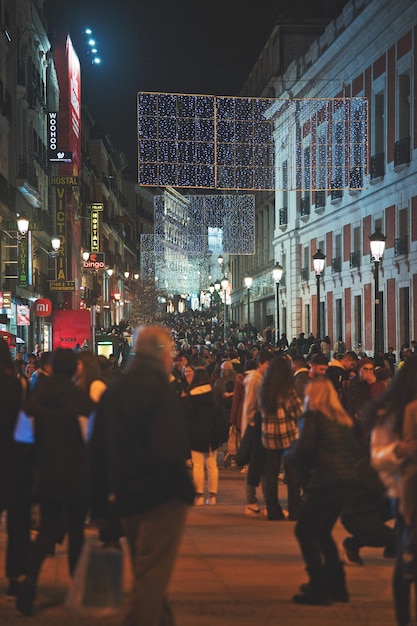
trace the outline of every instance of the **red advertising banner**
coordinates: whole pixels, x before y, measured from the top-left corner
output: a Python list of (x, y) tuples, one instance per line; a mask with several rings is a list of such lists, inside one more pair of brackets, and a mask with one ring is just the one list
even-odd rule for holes
[(91, 343), (91, 319), (89, 310), (57, 310), (52, 312), (52, 336), (53, 350), (59, 347), (75, 349), (81, 346), (86, 339)]

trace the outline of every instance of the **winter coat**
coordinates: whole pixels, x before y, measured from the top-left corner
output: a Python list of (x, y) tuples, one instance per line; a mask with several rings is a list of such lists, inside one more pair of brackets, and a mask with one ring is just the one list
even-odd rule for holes
[(127, 370), (110, 385), (101, 398), (98, 408), (90, 446), (92, 479), (92, 498), (93, 517), (100, 517), (106, 513), (108, 493), (114, 493), (120, 514), (124, 516), (148, 511), (177, 498), (191, 504), (194, 498), (194, 488), (185, 466), (188, 450), (184, 415), (180, 400), (159, 362), (150, 356), (136, 355)]
[(22, 401), (22, 386), (20, 380), (11, 373), (0, 372), (0, 393), (1, 397), (0, 416), (0, 508), (8, 508), (28, 499), (30, 495), (31, 480), (30, 469), (31, 450), (32, 446), (15, 442), (13, 437), (18, 414)]
[(211, 385), (205, 384), (190, 389), (186, 402), (188, 439), (191, 450), (208, 453), (209, 449), (216, 450), (228, 437), (228, 422), (224, 416), (221, 408), (216, 401)]
[(357, 454), (356, 442), (351, 428), (341, 425), (335, 421), (331, 420), (320, 412), (309, 410), (303, 414), (299, 440), (295, 441), (285, 455), (285, 461), (288, 466), (304, 468), (309, 465), (309, 475), (307, 483), (307, 490), (335, 487), (342, 484), (356, 482), (355, 462)]
[(34, 419), (34, 433), (35, 437), (34, 452), (35, 479), (34, 496), (40, 499), (62, 499), (86, 497), (89, 489), (87, 453), (87, 448), (78, 417), (87, 418), (92, 409), (92, 404), (87, 395), (75, 386), (69, 378), (55, 375), (46, 377), (30, 397), (24, 408), (26, 413)]

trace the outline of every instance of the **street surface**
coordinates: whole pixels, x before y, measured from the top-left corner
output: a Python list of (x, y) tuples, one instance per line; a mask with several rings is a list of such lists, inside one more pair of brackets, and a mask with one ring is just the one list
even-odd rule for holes
[[(177, 619), (177, 626), (323, 626), (395, 626), (391, 592), (391, 577), (393, 561), (382, 558), (382, 548), (366, 548), (360, 551), (365, 563), (363, 567), (346, 566), (351, 602), (347, 604), (334, 604), (329, 607), (305, 607), (292, 604), (291, 598), (306, 577), (298, 546), (293, 534), (294, 522), (284, 521), (269, 521), (265, 518), (249, 518), (244, 515), (244, 477), (237, 468), (221, 468), (218, 501), (217, 506), (194, 507), (190, 510), (186, 530), (170, 587), (170, 597)], [(69, 581), (65, 545), (57, 547), (55, 556), (46, 559), (41, 575), (34, 618), (23, 617), (16, 611), (13, 600), (5, 597), (4, 559), (5, 535), (3, 522), (0, 533), (0, 626), (88, 626), (99, 623), (103, 626), (118, 625), (117, 617), (113, 616), (98, 620), (71, 614), (63, 605)], [(124, 588), (128, 591), (130, 578), (129, 560), (125, 558)], [(339, 544), (347, 534), (338, 524), (334, 532)], [(95, 538), (95, 531), (87, 530), (88, 540)], [(280, 493), (285, 491), (280, 484)]]

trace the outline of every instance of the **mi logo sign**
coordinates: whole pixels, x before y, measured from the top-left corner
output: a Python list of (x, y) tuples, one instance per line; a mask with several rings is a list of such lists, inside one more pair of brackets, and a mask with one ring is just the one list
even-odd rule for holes
[(46, 317), (52, 314), (52, 302), (48, 299), (42, 298), (35, 301), (33, 307), (33, 311), (35, 316), (40, 317)]

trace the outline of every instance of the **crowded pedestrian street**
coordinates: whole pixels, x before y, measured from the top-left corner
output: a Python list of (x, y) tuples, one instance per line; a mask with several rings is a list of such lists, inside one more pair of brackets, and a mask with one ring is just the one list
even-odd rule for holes
[[(299, 585), (307, 580), (297, 541), (294, 536), (294, 521), (269, 521), (264, 516), (250, 517), (245, 515), (245, 478), (238, 467), (223, 468), (221, 449), (219, 455), (219, 488), (217, 506), (190, 507), (185, 532), (169, 589), (169, 593), (178, 626), (243, 626), (247, 625), (272, 626), (393, 626), (395, 622), (391, 588), (393, 560), (383, 558), (381, 548), (362, 548), (363, 567), (346, 565), (347, 584), (351, 599), (349, 603), (335, 603), (331, 606), (301, 606), (293, 604), (292, 597), (298, 591)], [(35, 615), (30, 618), (20, 615), (16, 610), (14, 600), (5, 595), (7, 583), (3, 573), (0, 579), (0, 626), (18, 626), (30, 624), (34, 626), (85, 626), (97, 623), (106, 626), (118, 624), (117, 615), (94, 619), (73, 613), (63, 605), (70, 582), (68, 574), (66, 544), (56, 547), (55, 555), (47, 558), (41, 573)], [(124, 564), (124, 592), (130, 588), (131, 574), (126, 544), (123, 538)], [(339, 522), (335, 528), (334, 534), (342, 554), (341, 542), (348, 535)], [(0, 532), (0, 562), (4, 561), (6, 533), (3, 519)], [(94, 541), (98, 531), (88, 528), (88, 541)], [(281, 499), (285, 509), (285, 492)], [(280, 491), (285, 491), (280, 481)]]

